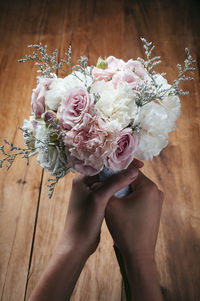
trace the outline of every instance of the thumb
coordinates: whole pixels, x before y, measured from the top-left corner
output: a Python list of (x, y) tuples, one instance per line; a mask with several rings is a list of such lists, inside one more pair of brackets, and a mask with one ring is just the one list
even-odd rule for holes
[(131, 163), (127, 169), (122, 171), (118, 173), (113, 175), (109, 178), (102, 184), (100, 188), (97, 189), (98, 198), (103, 200), (107, 203), (110, 198), (118, 191), (126, 186), (127, 186), (137, 178), (138, 174), (138, 169), (136, 168), (135, 167), (133, 163)]

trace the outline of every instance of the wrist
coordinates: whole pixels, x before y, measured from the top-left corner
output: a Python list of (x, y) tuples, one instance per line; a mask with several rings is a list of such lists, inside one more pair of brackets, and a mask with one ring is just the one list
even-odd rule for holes
[(147, 251), (145, 248), (135, 249), (137, 248), (126, 248), (121, 251), (121, 253), (125, 261), (132, 262), (132, 263), (137, 265), (148, 264), (155, 264), (154, 253), (154, 251), (148, 249)]
[(65, 235), (63, 235), (60, 240), (56, 251), (57, 253), (62, 255), (64, 256), (70, 254), (71, 254), (76, 258), (80, 260), (86, 261), (91, 254), (90, 249), (90, 247), (85, 243), (84, 243), (80, 240), (76, 240), (69, 237), (65, 237)]
[(141, 256), (137, 255), (139, 256), (132, 256), (124, 258), (124, 262), (127, 275), (128, 278), (131, 283), (133, 283), (137, 282), (137, 278), (148, 283), (157, 283), (157, 272), (156, 263), (153, 257), (151, 256)]

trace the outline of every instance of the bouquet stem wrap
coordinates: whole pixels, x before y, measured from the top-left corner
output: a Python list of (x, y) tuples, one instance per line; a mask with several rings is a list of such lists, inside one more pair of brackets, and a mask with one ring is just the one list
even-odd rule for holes
[[(99, 176), (101, 181), (103, 182), (107, 180), (108, 178), (114, 174), (116, 174), (120, 172), (118, 171), (115, 172), (111, 170), (104, 167), (102, 171), (100, 172)], [(123, 188), (115, 193), (115, 197), (120, 198), (121, 198), (129, 194), (131, 190), (130, 191), (130, 186), (127, 186)]]

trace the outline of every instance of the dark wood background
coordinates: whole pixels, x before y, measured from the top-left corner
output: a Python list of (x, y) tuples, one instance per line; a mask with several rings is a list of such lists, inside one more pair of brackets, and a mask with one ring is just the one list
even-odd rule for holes
[[(197, 68), (194, 75), (195, 80), (181, 87), (190, 90), (190, 95), (182, 98), (182, 114), (178, 122), (178, 129), (169, 136), (169, 145), (160, 155), (151, 162), (145, 163), (144, 172), (154, 180), (165, 193), (165, 199), (156, 254), (159, 278), (165, 300), (170, 301), (200, 301), (200, 182), (199, 161), (200, 131), (199, 127), (200, 111), (199, 67), (200, 49), (200, 1), (196, 0), (134, 0), (106, 0), (87, 1), (51, 0), (0, 0), (0, 138), (6, 138), (16, 144), (23, 145), (22, 134), (15, 128), (23, 123), (23, 119), (29, 117), (31, 92), (36, 84), (36, 69), (30, 64), (21, 65), (16, 61), (28, 52), (27, 44), (43, 42), (52, 50), (58, 48), (60, 58), (68, 46), (72, 45), (74, 63), (80, 55), (88, 56), (91, 64), (95, 64), (98, 57), (112, 55), (126, 60), (144, 55), (140, 36), (153, 41), (156, 46), (156, 54), (162, 56), (162, 64), (157, 70), (166, 71), (168, 80), (172, 81), (177, 73), (176, 64), (184, 61), (184, 48), (188, 46), (197, 62)], [(9, 172), (0, 170), (0, 295), (2, 301), (10, 301), (27, 300), (41, 273), (45, 267), (55, 247), (63, 227), (73, 177), (71, 174), (61, 180), (56, 189), (54, 197), (49, 201), (46, 187), (48, 175), (43, 171), (33, 158), (31, 166), (26, 167), (25, 162), (18, 160)], [(88, 261), (76, 287), (72, 300), (93, 301), (98, 300), (117, 301), (124, 300), (121, 277), (112, 248), (112, 241), (104, 224), (101, 242), (97, 251)]]

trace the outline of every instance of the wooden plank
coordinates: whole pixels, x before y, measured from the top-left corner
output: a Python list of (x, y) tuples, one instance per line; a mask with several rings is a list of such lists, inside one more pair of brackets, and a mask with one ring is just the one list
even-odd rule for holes
[[(4, 169), (0, 173), (1, 192), (0, 211), (0, 230), (1, 234), (0, 239), (0, 267), (1, 271), (0, 276), (0, 284), (1, 300), (23, 300), (29, 263), (35, 220), (37, 209), (40, 190), (40, 185), (42, 172), (35, 161), (28, 168), (22, 160), (17, 160), (12, 169), (8, 174)], [(35, 80), (35, 76), (30, 67), (18, 65), (17, 59), (24, 55), (24, 49), (27, 43), (30, 43), (30, 36), (28, 40), (25, 32), (23, 36), (23, 28), (30, 31), (31, 19), (28, 6), (18, 3), (7, 2), (1, 3), (0, 14), (1, 25), (0, 32), (1, 39), (0, 56), (0, 65), (1, 79), (0, 84), (1, 106), (1, 117), (0, 130), (1, 140), (5, 138), (18, 145), (23, 145), (22, 133), (16, 130), (17, 126), (23, 124), (23, 119), (28, 117), (30, 109), (30, 101), (27, 102), (27, 96), (31, 94), (32, 87)], [(39, 31), (36, 25), (37, 33), (33, 33), (32, 38), (37, 41)], [(34, 15), (34, 11), (32, 11), (32, 18)], [(39, 18), (43, 16), (38, 15)], [(28, 22), (27, 17), (30, 18)]]

